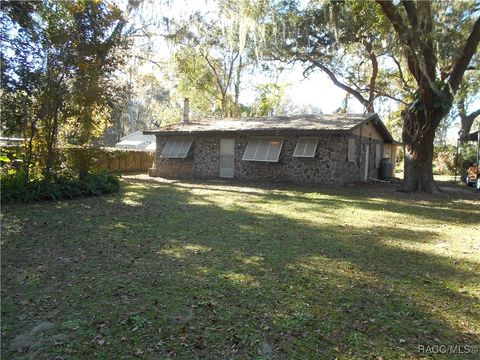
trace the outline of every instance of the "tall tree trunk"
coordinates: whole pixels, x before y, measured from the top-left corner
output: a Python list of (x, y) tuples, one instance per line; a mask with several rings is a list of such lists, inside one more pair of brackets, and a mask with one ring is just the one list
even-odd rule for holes
[(28, 184), (30, 181), (30, 177), (31, 173), (30, 172), (33, 156), (33, 141), (36, 135), (36, 121), (32, 120), (29, 127), (29, 130), (25, 132), (26, 136), (28, 132), (28, 140), (26, 148), (26, 154), (25, 158), (26, 160), (24, 166), (25, 176), (25, 180)]
[(57, 147), (59, 124), (59, 118), (63, 99), (62, 98), (60, 88), (65, 74), (62, 74), (58, 80), (54, 85), (54, 88), (52, 94), (55, 94), (55, 98), (50, 101), (54, 101), (53, 109), (52, 113), (48, 112), (48, 116), (52, 116), (53, 119), (48, 121), (46, 126), (47, 132), (47, 148), (46, 161), (44, 171), (44, 178), (47, 184), (49, 183), (56, 170), (58, 158)]
[(133, 133), (135, 130), (135, 119), (133, 105), (133, 100), (132, 102), (130, 91), (128, 91), (127, 94), (127, 108), (129, 116), (129, 129), (130, 133)]
[(227, 99), (227, 94), (225, 89), (225, 92), (222, 88), (221, 94), (221, 98), (222, 114), (223, 117), (230, 117), (228, 116)]
[(384, 14), (388, 18), (404, 49), (409, 70), (417, 82), (419, 95), (418, 99), (405, 110), (404, 115), (403, 140), (405, 148), (404, 181), (400, 190), (409, 192), (416, 191), (433, 192), (440, 191), (433, 180), (432, 162), (433, 158), (433, 141), (436, 130), (441, 120), (451, 108), (454, 96), (457, 92), (466, 71), (480, 41), (480, 18), (477, 18), (460, 54), (454, 63), (447, 82), (439, 87), (436, 75), (437, 58), (440, 54), (436, 52), (435, 41), (434, 18), (432, 14), (431, 1), (401, 1), (403, 6), (406, 16), (390, 1), (376, 0)]
[(412, 104), (402, 113), (403, 117), (403, 127), (402, 138), (405, 150), (404, 155), (404, 180), (399, 191), (408, 192), (422, 192), (433, 193), (441, 191), (433, 179), (433, 164), (434, 140), (436, 131), (442, 119), (446, 114), (451, 106), (453, 98), (449, 93), (430, 92), (424, 89), (424, 94), (429, 93), (428, 99), (423, 98), (419, 99)]
[[(412, 141), (412, 137), (406, 125), (407, 121), (405, 118), (403, 127), (404, 157), (404, 179), (399, 191), (406, 192), (412, 192), (421, 191), (431, 193), (438, 192), (439, 188), (434, 181), (432, 165), (435, 131), (433, 127), (427, 130), (420, 139)], [(424, 119), (419, 119), (419, 114), (405, 114), (404, 117), (409, 117), (409, 121), (420, 122)]]
[(46, 183), (50, 182), (54, 173), (55, 163), (57, 160), (57, 145), (58, 125), (58, 121), (59, 111), (58, 102), (56, 102), (53, 117), (53, 121), (48, 130), (48, 138), (46, 160), (46, 164), (44, 170), (44, 178)]
[(236, 79), (234, 85), (235, 94), (234, 99), (234, 116), (238, 116), (240, 115), (239, 106), (239, 101), (240, 87), (242, 68), (242, 57), (240, 56), (239, 58), (239, 62), (237, 68)]

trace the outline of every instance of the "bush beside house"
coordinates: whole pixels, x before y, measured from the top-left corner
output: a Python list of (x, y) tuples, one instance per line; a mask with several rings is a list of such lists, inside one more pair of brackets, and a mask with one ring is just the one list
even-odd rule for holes
[(2, 149), (1, 190), (1, 202), (25, 202), (47, 200), (56, 200), (113, 193), (121, 187), (118, 178), (113, 172), (134, 171), (146, 171), (153, 162), (153, 153), (130, 150), (125, 150), (76, 146), (68, 146), (63, 149), (61, 162), (62, 166), (61, 172), (48, 182), (41, 176), (36, 176), (27, 180), (25, 173), (19, 164), (14, 162), (20, 157), (21, 151), (20, 147)]
[(94, 173), (88, 173), (85, 177), (81, 178), (75, 177), (71, 175), (60, 175), (53, 180), (48, 182), (41, 178), (34, 179), (27, 182), (24, 173), (20, 171), (12, 172), (8, 171), (1, 174), (1, 198), (2, 202), (24, 202), (68, 199), (112, 193), (120, 190), (120, 182), (116, 175), (104, 172)]

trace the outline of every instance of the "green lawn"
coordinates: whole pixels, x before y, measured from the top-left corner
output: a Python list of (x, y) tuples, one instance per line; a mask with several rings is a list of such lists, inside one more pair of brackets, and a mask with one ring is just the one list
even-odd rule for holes
[[(418, 352), (418, 345), (480, 345), (480, 205), (477, 194), (451, 192), (436, 196), (400, 194), (389, 184), (351, 186), (341, 189), (286, 188), (282, 189), (256, 188), (219, 182), (195, 183), (145, 181), (141, 178), (124, 179), (121, 193), (110, 196), (67, 201), (3, 206), (2, 239), (2, 358), (29, 359), (124, 359), (137, 358), (162, 359), (393, 359), (432, 358)], [(478, 354), (436, 355), (440, 359), (478, 359)]]

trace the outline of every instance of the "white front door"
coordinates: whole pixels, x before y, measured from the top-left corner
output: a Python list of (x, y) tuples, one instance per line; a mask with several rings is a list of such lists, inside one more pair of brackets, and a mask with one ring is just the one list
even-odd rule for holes
[(366, 144), (365, 157), (365, 166), (364, 181), (368, 181), (369, 162), (369, 154), (370, 144)]
[(234, 139), (220, 139), (220, 177), (225, 178), (234, 178), (234, 143), (235, 145)]

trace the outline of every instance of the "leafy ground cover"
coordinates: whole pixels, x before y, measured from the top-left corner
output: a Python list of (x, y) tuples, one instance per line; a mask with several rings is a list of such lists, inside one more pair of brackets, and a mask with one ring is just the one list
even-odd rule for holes
[(3, 206), (2, 228), (2, 357), (20, 359), (148, 358), (209, 359), (348, 359), (477, 358), (478, 354), (421, 354), (418, 347), (424, 345), (480, 345), (480, 206), (478, 195), (467, 192), (450, 192), (435, 196), (400, 194), (389, 184), (361, 185), (331, 189), (295, 188), (257, 188), (220, 182), (197, 183), (152, 181), (139, 177), (124, 178), (121, 192), (107, 196), (63, 201)]

